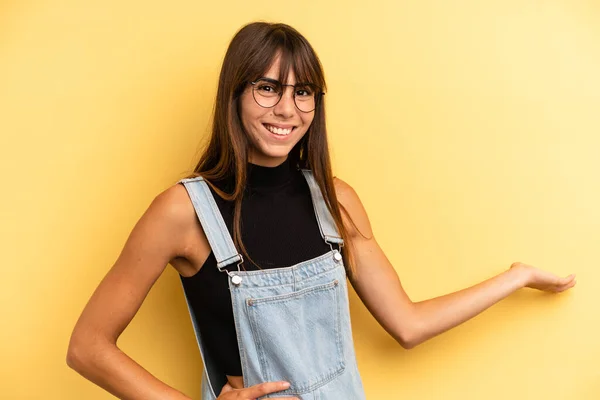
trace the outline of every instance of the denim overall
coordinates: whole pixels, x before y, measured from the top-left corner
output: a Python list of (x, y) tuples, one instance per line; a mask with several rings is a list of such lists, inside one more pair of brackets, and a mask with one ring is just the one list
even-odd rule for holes
[[(365, 396), (355, 357), (349, 311), (346, 275), (341, 254), (332, 244), (344, 245), (311, 170), (301, 170), (310, 188), (313, 205), (322, 236), (331, 248), (330, 252), (288, 267), (249, 271), (240, 270), (243, 259), (236, 249), (207, 183), (200, 177), (179, 180), (187, 190), (217, 262), (217, 268), (228, 275), (237, 340), (239, 346), (244, 388), (264, 382), (284, 380), (292, 383), (289, 389), (262, 397), (297, 397), (303, 400), (362, 400)], [(203, 400), (215, 400), (227, 380), (225, 375), (217, 369), (214, 361), (205, 350), (200, 331), (187, 296), (185, 297), (204, 365), (201, 390)]]

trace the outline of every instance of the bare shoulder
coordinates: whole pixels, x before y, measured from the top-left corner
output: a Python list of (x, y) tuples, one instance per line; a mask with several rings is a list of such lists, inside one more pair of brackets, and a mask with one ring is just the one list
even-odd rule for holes
[(355, 208), (360, 205), (362, 208), (362, 204), (359, 197), (357, 193), (352, 186), (345, 181), (335, 176), (333, 180), (334, 184), (334, 187), (338, 201), (345, 207)]
[(347, 198), (349, 196), (354, 196), (358, 197), (352, 186), (345, 181), (335, 176), (333, 179), (333, 185), (335, 189), (335, 192), (337, 196), (339, 201), (341, 201), (341, 197)]
[(358, 194), (352, 186), (343, 180), (337, 177), (334, 177), (334, 187), (338, 201), (343, 208), (342, 215), (344, 223), (352, 237), (359, 235), (359, 232), (368, 237), (372, 236), (372, 232), (371, 227), (367, 213), (360, 199)]
[(150, 209), (152, 209), (156, 212), (168, 218), (171, 224), (178, 228), (182, 228), (194, 221), (195, 212), (193, 206), (186, 189), (182, 184), (176, 183), (157, 195), (152, 202)]
[[(207, 256), (210, 249), (207, 239), (197, 217), (193, 204), (187, 191), (183, 184), (177, 183), (158, 194), (154, 199), (150, 208), (153, 208), (155, 213), (161, 216), (167, 221), (168, 229), (172, 231), (172, 237), (177, 238), (179, 251), (176, 256), (193, 261), (199, 257), (201, 262)], [(177, 264), (172, 265), (177, 268)]]
[(174, 184), (162, 192), (155, 196), (145, 213), (140, 222), (144, 221), (149, 229), (159, 229), (165, 231), (170, 235), (173, 235), (181, 239), (182, 235), (190, 229), (194, 222), (195, 211), (184, 186), (180, 184)]

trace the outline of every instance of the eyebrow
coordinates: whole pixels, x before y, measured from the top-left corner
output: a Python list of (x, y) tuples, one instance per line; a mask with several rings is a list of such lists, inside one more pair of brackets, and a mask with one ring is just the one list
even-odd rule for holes
[[(271, 83), (276, 84), (282, 85), (282, 83), (278, 80), (266, 77), (261, 77), (256, 80), (256, 81), (260, 80), (264, 80)], [(299, 86), (308, 85), (317, 86), (313, 84), (308, 82), (297, 82), (294, 86)]]

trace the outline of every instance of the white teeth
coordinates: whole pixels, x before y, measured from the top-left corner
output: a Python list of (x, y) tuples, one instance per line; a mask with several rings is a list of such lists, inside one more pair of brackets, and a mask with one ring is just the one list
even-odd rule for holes
[(265, 126), (270, 132), (281, 135), (288, 135), (290, 132), (291, 134), (292, 129), (287, 129), (277, 128), (273, 126), (266, 124), (265, 125)]

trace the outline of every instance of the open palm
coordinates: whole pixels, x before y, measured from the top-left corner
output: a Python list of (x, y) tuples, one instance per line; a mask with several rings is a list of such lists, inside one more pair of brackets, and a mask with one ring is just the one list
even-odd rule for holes
[(511, 265), (511, 268), (521, 269), (525, 275), (526, 279), (525, 287), (527, 287), (544, 291), (557, 293), (572, 288), (576, 283), (575, 274), (571, 274), (565, 277), (560, 277), (554, 274), (520, 262), (516, 262)]

